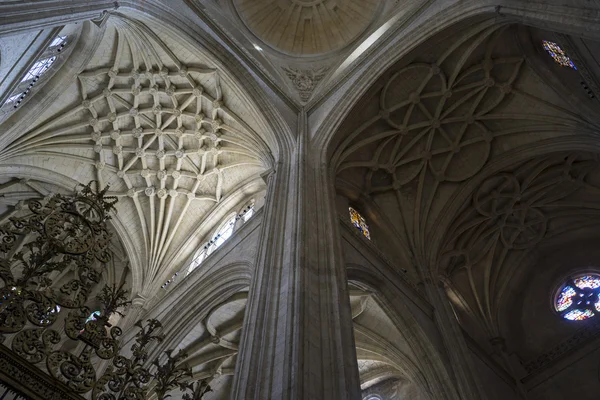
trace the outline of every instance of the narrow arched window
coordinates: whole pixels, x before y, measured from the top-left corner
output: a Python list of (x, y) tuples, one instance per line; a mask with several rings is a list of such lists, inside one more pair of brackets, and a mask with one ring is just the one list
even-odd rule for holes
[(187, 274), (191, 273), (195, 268), (199, 265), (211, 254), (230, 238), (233, 233), (237, 215), (233, 215), (226, 220), (218, 229), (212, 239), (196, 252), (188, 269)]
[(21, 82), (33, 81), (40, 78), (52, 65), (56, 60), (56, 56), (52, 56), (37, 60), (28, 71), (22, 79)]
[(554, 60), (558, 64), (565, 67), (569, 67), (577, 71), (577, 68), (571, 59), (561, 47), (556, 43), (547, 40), (543, 40), (542, 44), (544, 48), (547, 52)]
[(233, 233), (234, 225), (235, 225), (236, 217), (232, 215), (225, 223), (221, 225), (220, 229), (218, 230), (209, 247), (207, 251), (207, 255), (209, 255), (220, 247)]
[(68, 42), (67, 36), (59, 36), (61, 35), (55, 37), (42, 54), (38, 58), (25, 74), (18, 85), (13, 92), (7, 99), (2, 106), (12, 105), (14, 108), (18, 108), (28, 95), (29, 96), (34, 87), (42, 76), (50, 69), (57, 59), (57, 54), (63, 51)]
[(349, 212), (350, 220), (355, 227), (368, 239), (371, 239), (368, 225), (365, 219), (358, 211), (351, 207), (349, 207)]

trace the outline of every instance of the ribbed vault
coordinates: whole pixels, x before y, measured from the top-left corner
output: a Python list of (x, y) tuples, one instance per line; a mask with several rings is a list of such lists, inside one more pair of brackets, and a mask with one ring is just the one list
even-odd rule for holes
[(165, 32), (152, 30), (140, 22), (116, 15), (110, 18), (103, 32), (103, 40), (85, 70), (77, 75), (77, 82), (65, 89), (59, 100), (45, 111), (31, 130), (22, 134), (0, 152), (0, 160), (6, 164), (39, 165), (84, 182), (95, 178), (101, 187), (110, 185), (110, 194), (120, 198), (117, 217), (125, 228), (134, 276), (134, 291), (148, 296), (179, 268), (177, 264), (188, 257), (201, 237), (190, 243), (189, 237), (205, 235), (226, 211), (265, 186), (259, 175), (270, 166), (270, 152), (260, 135), (250, 125), (254, 123), (234, 83), (224, 80), (215, 64), (198, 52), (194, 52)]
[(441, 218), (448, 202), (462, 183), (475, 176), (496, 158), (519, 147), (547, 139), (578, 134), (591, 134), (598, 126), (587, 117), (579, 114), (555, 92), (538, 79), (518, 46), (519, 36), (516, 28), (483, 23), (462, 32), (451, 40), (439, 41), (410, 62), (401, 62), (382, 76), (339, 130), (341, 141), (333, 158), (337, 171), (338, 186), (353, 187), (355, 192), (383, 207), (402, 232), (397, 239), (406, 244), (424, 266), (428, 264), (432, 249), (428, 238), (444, 229), (436, 221)]
[(533, 159), (515, 168), (497, 174), (485, 180), (473, 194), (471, 201), (457, 218), (448, 234), (442, 266), (446, 284), (459, 308), (480, 324), (480, 328), (491, 338), (504, 335), (499, 324), (499, 307), (518, 280), (527, 274), (522, 268), (522, 260), (543, 241), (570, 233), (575, 233), (597, 225), (600, 217), (600, 209), (596, 200), (600, 194), (600, 165), (597, 155), (588, 153), (558, 153)]
[[(600, 125), (596, 117), (597, 103), (577, 87), (566, 88), (560, 81), (571, 82), (590, 78), (586, 59), (578, 58), (577, 70), (556, 65), (543, 48), (541, 38), (562, 39), (568, 46), (568, 38), (513, 25), (502, 25), (487, 21), (432, 40), (387, 71), (362, 98), (339, 129), (336, 148), (332, 160), (337, 172), (336, 183), (340, 194), (352, 193), (352, 198), (374, 222), (373, 243), (384, 248), (392, 241), (412, 260), (423, 282), (443, 281), (459, 314), (462, 325), (491, 354), (494, 350), (489, 343), (504, 343), (501, 338), (510, 332), (502, 315), (520, 304), (513, 299), (532, 270), (522, 271), (523, 266), (536, 267), (530, 258), (547, 240), (555, 242), (598, 225), (598, 159), (595, 143)], [(393, 235), (378, 238), (377, 225), (391, 224)], [(504, 369), (510, 372), (512, 367), (501, 360)]]

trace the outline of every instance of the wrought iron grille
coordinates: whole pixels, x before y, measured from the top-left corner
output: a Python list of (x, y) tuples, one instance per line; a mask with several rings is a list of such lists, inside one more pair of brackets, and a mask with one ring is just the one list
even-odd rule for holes
[[(148, 360), (149, 347), (164, 340), (160, 323), (156, 320), (136, 324), (139, 330), (128, 357), (122, 356), (119, 338), (122, 334), (120, 327), (109, 324), (110, 315), (121, 313), (129, 303), (124, 285), (105, 285), (96, 297), (101, 305), (100, 316), (90, 319), (91, 310), (88, 306), (93, 288), (99, 283), (105, 264), (112, 258), (109, 246), (111, 237), (107, 224), (117, 199), (106, 195), (107, 189), (95, 191), (91, 183), (84, 186), (73, 196), (55, 195), (45, 200), (29, 200), (27, 213), (0, 226), (0, 330), (1, 356), (10, 362), (0, 364), (13, 367), (0, 368), (0, 373), (13, 377), (34, 366), (57, 382), (63, 394), (47, 393), (47, 384), (41, 385), (37, 394), (41, 399), (63, 398), (67, 392), (70, 398), (86, 398), (106, 400), (136, 399), (144, 400), (154, 393), (158, 399), (166, 398), (168, 392), (176, 387), (185, 392), (183, 399), (199, 400), (210, 388), (206, 382), (193, 382), (190, 368), (182, 362), (187, 356), (181, 352), (174, 354), (170, 351), (163, 357), (164, 363)], [(57, 283), (54, 279), (70, 271), (72, 277)], [(13, 350), (7, 355), (7, 349)]]

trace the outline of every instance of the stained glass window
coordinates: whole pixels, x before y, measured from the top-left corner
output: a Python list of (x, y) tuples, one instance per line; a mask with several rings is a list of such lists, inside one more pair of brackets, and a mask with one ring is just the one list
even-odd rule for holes
[(86, 320), (85, 322), (86, 324), (91, 321), (96, 320), (100, 315), (100, 311), (95, 311), (90, 314), (90, 315)]
[(555, 61), (557, 63), (562, 66), (573, 68), (575, 71), (577, 68), (571, 59), (567, 55), (563, 49), (557, 44), (553, 42), (544, 40), (542, 42), (544, 48), (550, 55)]
[(370, 235), (369, 228), (365, 220), (360, 213), (353, 208), (349, 206), (349, 211), (350, 219), (352, 223), (366, 238), (370, 240)]
[(594, 317), (600, 313), (600, 274), (590, 274), (579, 275), (567, 281), (560, 289), (555, 298), (555, 309), (565, 319), (576, 321), (588, 319)]

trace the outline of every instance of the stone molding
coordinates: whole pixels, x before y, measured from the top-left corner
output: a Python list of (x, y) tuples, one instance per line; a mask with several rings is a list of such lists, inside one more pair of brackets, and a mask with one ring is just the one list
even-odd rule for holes
[(534, 359), (527, 362), (522, 363), (528, 375), (531, 375), (550, 365), (556, 361), (571, 354), (573, 349), (575, 349), (592, 340), (600, 335), (600, 321), (596, 321), (579, 330), (570, 337), (564, 340)]
[(106, 13), (112, 10), (119, 8), (119, 2), (115, 1), (93, 1), (63, 0), (59, 1), (55, 0), (39, 2), (18, 2), (22, 4), (0, 4), (0, 35), (13, 34), (29, 30), (59, 26), (82, 21), (101, 18)]
[[(437, 9), (435, 13), (425, 14), (418, 20), (412, 21), (403, 34), (394, 29), (395, 35), (388, 36), (379, 43), (367, 59), (352, 69), (353, 76), (335, 83), (330, 82), (308, 106), (316, 131), (312, 136), (317, 138), (314, 148), (326, 149), (329, 142), (352, 107), (385, 71), (416, 46), (431, 37), (449, 27), (460, 22), (479, 15), (490, 15), (489, 25), (524, 22), (547, 29), (551, 26), (559, 26), (570, 31), (578, 31), (586, 37), (595, 38), (600, 37), (600, 31), (591, 31), (590, 27), (598, 27), (597, 16), (600, 12), (569, 6), (552, 6), (540, 3), (503, 1), (502, 6), (498, 5), (499, 1), (489, 0), (471, 0), (455, 3), (448, 7)], [(312, 115), (332, 99), (337, 99), (336, 105), (325, 107), (326, 111), (316, 116)], [(395, 29), (402, 29), (403, 24)], [(408, 36), (412, 40), (405, 40)]]

